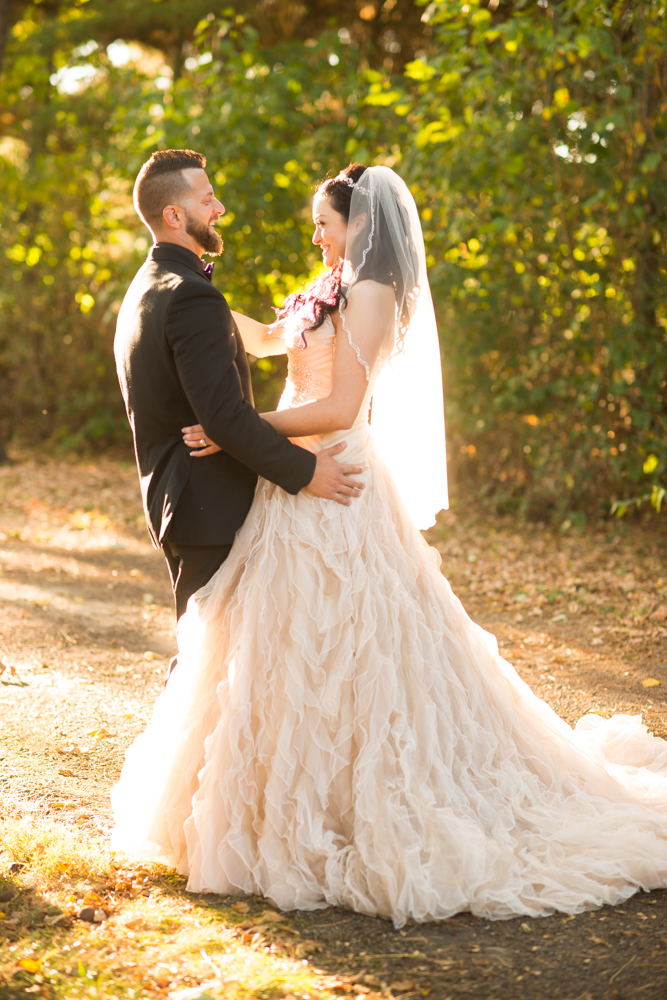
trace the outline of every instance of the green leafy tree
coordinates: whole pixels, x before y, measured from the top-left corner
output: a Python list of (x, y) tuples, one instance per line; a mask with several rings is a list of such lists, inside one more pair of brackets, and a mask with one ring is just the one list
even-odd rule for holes
[(602, 4), (594, 0), (487, 3), (435, 0), (424, 12), (434, 30), (434, 54), (407, 64), (405, 101), (414, 142), (402, 162), (429, 220), (426, 233), (433, 286), (440, 313), (451, 420), (469, 482), (501, 499), (552, 511), (557, 518), (585, 499), (626, 493), (638, 480), (656, 484), (667, 463), (666, 315), (664, 295), (667, 169), (663, 156), (667, 122), (666, 8), (657, 2)]
[[(562, 523), (614, 496), (618, 514), (645, 496), (659, 509), (663, 500), (667, 455), (665, 249), (667, 75), (664, 8), (656, 1), (599, 3), (592, 0), (435, 0), (427, 5), (406, 0), (231, 4), (217, 0), (117, 0), (0, 0), (0, 184), (0, 245), (7, 266), (0, 271), (0, 440), (48, 438), (67, 448), (94, 441), (98, 447), (127, 436), (111, 351), (116, 312), (128, 283), (145, 254), (149, 238), (131, 208), (131, 181), (153, 149), (185, 145), (203, 150), (227, 211), (224, 222), (225, 251), (214, 278), (233, 305), (262, 319), (320, 266), (310, 241), (310, 198), (318, 179), (352, 159), (396, 165), (411, 185), (422, 214), (433, 290), (440, 321), (450, 437), (462, 491), (476, 490), (508, 509), (531, 509)], [(261, 408), (273, 405), (285, 371), (278, 361), (263, 358), (253, 366), (257, 400)]]
[[(147, 247), (147, 235), (132, 210), (130, 195), (135, 172), (155, 148), (192, 145), (207, 152), (210, 172), (228, 205), (225, 234), (227, 249), (216, 278), (232, 303), (266, 319), (285, 293), (304, 281), (314, 265), (309, 229), (309, 202), (315, 182), (330, 169), (340, 169), (353, 149), (367, 159), (384, 154), (383, 121), (364, 104), (371, 62), (401, 69), (424, 26), (410, 0), (386, 1), (383, 8), (342, 6), (350, 28), (325, 23), (315, 4), (290, 19), (280, 4), (268, 18), (251, 4), (243, 15), (228, 5), (207, 0), (156, 0), (151, 4), (97, 0), (15, 2), (5, 19), (7, 51), (0, 91), (0, 182), (6, 196), (0, 206), (0, 238), (7, 267), (0, 275), (0, 305), (4, 319), (0, 340), (0, 439), (49, 437), (68, 448), (89, 440), (101, 446), (128, 434), (116, 383), (111, 347), (116, 314), (123, 294)], [(261, 359), (254, 370), (259, 406), (273, 405), (283, 372), (279, 364)]]

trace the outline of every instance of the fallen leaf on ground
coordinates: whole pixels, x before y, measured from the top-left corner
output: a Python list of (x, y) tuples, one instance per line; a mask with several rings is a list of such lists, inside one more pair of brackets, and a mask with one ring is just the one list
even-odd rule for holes
[(601, 938), (594, 935), (591, 935), (589, 939), (595, 944), (602, 945), (606, 947), (610, 947), (609, 943), (605, 940)]
[(647, 678), (642, 681), (642, 686), (646, 688), (658, 686), (661, 682), (657, 679), (653, 678)]
[(86, 735), (90, 736), (94, 736), (98, 740), (110, 737), (113, 735), (105, 728), (101, 727), (87, 732)]
[(62, 920), (66, 918), (67, 914), (62, 913), (47, 917), (46, 917), (44, 921), (47, 925), (54, 926)]
[(264, 923), (279, 922), (285, 920), (284, 915), (273, 910), (268, 909), (265, 910), (255, 919)]
[(55, 747), (57, 753), (66, 754), (71, 754), (79, 756), (84, 756), (89, 755), (89, 750), (83, 750), (76, 744), (70, 744), (63, 747)]
[(41, 962), (36, 960), (30, 959), (23, 959), (18, 962), (19, 967), (30, 973), (34, 974), (38, 972), (41, 966)]
[(297, 944), (295, 950), (295, 958), (303, 958), (312, 953), (323, 951), (323, 946), (319, 941), (311, 940), (306, 940)]
[(62, 768), (60, 769), (59, 769), (58, 773), (65, 776), (75, 776), (75, 772), (68, 768)]
[(249, 910), (249, 905), (245, 902), (238, 902), (234, 904), (233, 903), (231, 908), (236, 912), (241, 913), (247, 913)]
[(418, 984), (416, 980), (408, 979), (404, 979), (391, 983), (389, 988), (393, 991), (400, 992), (416, 989)]
[(96, 905), (104, 903), (102, 899), (98, 894), (91, 890), (87, 892), (82, 901), (82, 906), (92, 905)]
[(144, 927), (144, 922), (142, 918), (133, 918), (122, 925), (129, 930), (138, 930)]
[(14, 666), (10, 664), (7, 664), (0, 660), (0, 676), (2, 676), (4, 672), (8, 670), (10, 674), (10, 676), (15, 678), (19, 683), (23, 684), (19, 675)]
[(154, 652), (150, 651), (145, 651), (143, 655), (145, 660), (150, 661), (154, 660), (156, 658), (156, 654)]

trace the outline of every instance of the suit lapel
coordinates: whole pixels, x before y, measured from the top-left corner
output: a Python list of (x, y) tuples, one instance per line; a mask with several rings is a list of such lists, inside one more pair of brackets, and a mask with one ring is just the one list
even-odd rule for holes
[[(187, 249), (176, 244), (166, 243), (158, 243), (152, 247), (147, 258), (159, 264), (176, 263), (187, 267), (207, 281), (211, 281), (205, 274), (201, 259), (195, 254)], [(231, 335), (234, 346), (235, 354), (234, 363), (238, 373), (244, 399), (252, 405), (254, 405), (251, 376), (246, 353), (237, 327), (234, 318), (230, 316), (232, 326)]]

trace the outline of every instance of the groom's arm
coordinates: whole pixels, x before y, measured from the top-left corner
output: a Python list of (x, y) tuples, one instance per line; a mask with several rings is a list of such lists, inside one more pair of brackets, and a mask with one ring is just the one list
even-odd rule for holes
[(293, 444), (270, 427), (243, 397), (239, 376), (235, 364), (236, 346), (231, 313), (227, 304), (212, 285), (209, 289), (200, 282), (185, 282), (174, 291), (167, 315), (166, 334), (173, 353), (180, 379), (197, 419), (211, 439), (223, 450), (261, 476), (294, 495), (310, 483), (315, 472), (316, 460), (315, 455)]

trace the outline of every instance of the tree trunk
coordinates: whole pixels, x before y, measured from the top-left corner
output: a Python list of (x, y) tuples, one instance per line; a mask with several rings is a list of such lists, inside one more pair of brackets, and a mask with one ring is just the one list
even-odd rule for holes
[(0, 75), (2, 70), (7, 35), (9, 30), (12, 0), (0, 0)]

